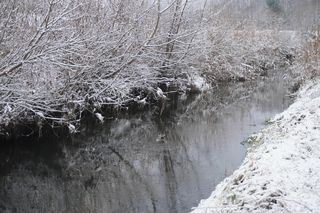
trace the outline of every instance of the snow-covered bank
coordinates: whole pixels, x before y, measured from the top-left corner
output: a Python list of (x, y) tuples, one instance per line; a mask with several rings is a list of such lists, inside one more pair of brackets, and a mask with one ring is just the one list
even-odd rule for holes
[(309, 82), (300, 92), (295, 102), (286, 111), (276, 116), (271, 120), (269, 124), (265, 129), (251, 137), (248, 142), (252, 144), (244, 161), (240, 168), (218, 185), (213, 193), (208, 199), (201, 201), (198, 207), (194, 209), (194, 213), (207, 212), (315, 212), (320, 212), (320, 80)]

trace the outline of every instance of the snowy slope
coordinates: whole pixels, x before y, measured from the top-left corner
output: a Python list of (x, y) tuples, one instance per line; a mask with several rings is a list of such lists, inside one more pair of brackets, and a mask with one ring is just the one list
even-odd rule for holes
[(284, 112), (276, 116), (266, 128), (259, 133), (253, 136), (248, 140), (252, 145), (243, 163), (237, 171), (218, 185), (213, 193), (208, 199), (201, 201), (198, 207), (194, 209), (193, 213), (212, 212), (320, 212), (320, 80), (310, 82), (300, 91), (297, 100)]

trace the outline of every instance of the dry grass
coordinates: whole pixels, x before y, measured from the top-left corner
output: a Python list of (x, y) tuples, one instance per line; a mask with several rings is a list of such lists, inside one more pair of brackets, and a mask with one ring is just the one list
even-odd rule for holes
[(320, 75), (320, 63), (319, 65), (320, 59), (320, 24), (315, 31), (309, 33), (305, 44), (303, 48), (303, 55), (302, 57), (305, 68), (306, 73), (308, 78), (312, 78), (319, 77)]

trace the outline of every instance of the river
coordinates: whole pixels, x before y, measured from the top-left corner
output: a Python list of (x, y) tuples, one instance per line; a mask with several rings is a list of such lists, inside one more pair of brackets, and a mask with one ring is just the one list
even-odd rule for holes
[(62, 138), (49, 137), (21, 139), (12, 144), (1, 143), (0, 160), (0, 212), (58, 212), (62, 213), (89, 212), (158, 212), (188, 212), (192, 207), (197, 206), (200, 200), (208, 197), (217, 184), (239, 167), (246, 154), (246, 148), (240, 143), (253, 133), (262, 129), (268, 119), (287, 108), (291, 101), (288, 97), (288, 83), (279, 75), (254, 82), (247, 82), (218, 86), (202, 94), (183, 99), (167, 108), (161, 118), (151, 111), (119, 116), (117, 119), (111, 119), (103, 125), (88, 128), (77, 136)]

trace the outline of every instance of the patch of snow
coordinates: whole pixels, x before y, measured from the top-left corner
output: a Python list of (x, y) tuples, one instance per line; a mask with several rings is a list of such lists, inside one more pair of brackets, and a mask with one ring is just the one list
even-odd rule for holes
[(165, 138), (166, 135), (164, 134), (159, 134), (157, 138), (156, 137), (156, 142), (163, 142)]
[(99, 113), (95, 113), (95, 115), (102, 124), (104, 121), (104, 117)]
[(109, 97), (107, 97), (106, 100), (108, 102), (114, 102), (112, 101), (114, 100)]
[(201, 76), (197, 73), (194, 73), (191, 77), (192, 84), (194, 85), (196, 89), (202, 92), (208, 90), (210, 87), (208, 83), (206, 82), (205, 78)]
[(36, 116), (37, 115), (42, 118), (45, 118), (44, 114), (41, 112), (36, 112)]
[(158, 97), (162, 98), (166, 98), (166, 97), (163, 92), (161, 88), (158, 87), (157, 89), (157, 93), (156, 91)]
[(12, 111), (12, 107), (8, 104), (6, 104), (6, 106), (4, 108), (4, 114), (10, 113)]
[(68, 128), (70, 133), (73, 134), (78, 132), (76, 128), (73, 124), (68, 124)]
[(297, 100), (284, 112), (276, 116), (271, 120), (271, 124), (251, 138), (255, 138), (254, 143), (248, 150), (248, 154), (239, 169), (217, 186), (215, 190), (209, 198), (201, 201), (198, 207), (194, 208), (194, 213), (227, 212), (320, 212), (320, 80), (309, 82), (301, 91), (300, 90)]
[(147, 97), (146, 97), (142, 99), (137, 101), (137, 103), (141, 105), (141, 106), (145, 106), (147, 103)]

